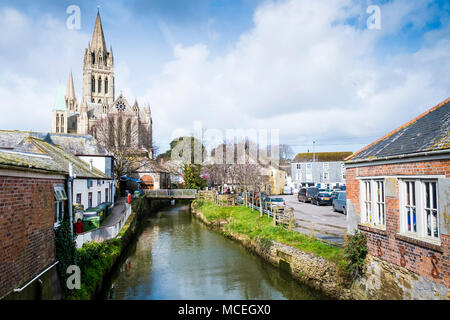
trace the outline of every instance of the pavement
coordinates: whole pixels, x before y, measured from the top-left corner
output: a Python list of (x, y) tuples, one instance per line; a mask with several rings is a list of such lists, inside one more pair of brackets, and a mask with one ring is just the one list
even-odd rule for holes
[(106, 218), (101, 225), (101, 227), (107, 227), (115, 225), (122, 217), (126, 210), (126, 197), (123, 197), (118, 199), (115, 203), (113, 208), (112, 209), (112, 213), (107, 217)]
[(326, 242), (330, 242), (340, 245), (344, 245), (344, 232), (347, 226), (346, 217), (343, 213), (337, 212), (334, 211), (332, 206), (325, 206), (327, 205), (318, 206), (308, 203), (299, 202), (296, 195), (285, 195), (281, 196), (285, 199), (286, 206), (294, 208), (294, 216), (295, 228), (292, 229), (304, 234), (311, 235), (311, 228), (314, 228), (314, 236)]

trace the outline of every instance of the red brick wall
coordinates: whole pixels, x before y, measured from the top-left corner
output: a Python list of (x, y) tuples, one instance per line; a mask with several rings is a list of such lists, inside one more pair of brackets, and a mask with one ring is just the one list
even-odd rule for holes
[[(433, 246), (421, 241), (417, 241), (397, 235), (400, 230), (399, 186), (396, 182), (394, 196), (385, 195), (386, 211), (386, 231), (360, 226), (359, 229), (367, 235), (369, 253), (421, 275), (433, 281), (450, 286), (450, 260), (449, 251), (450, 239), (449, 235), (441, 234), (441, 247)], [(360, 215), (360, 183), (357, 177), (383, 176), (422, 175), (445, 175), (448, 179), (450, 175), (450, 160), (436, 160), (435, 161), (374, 165), (363, 167), (346, 169), (347, 199), (351, 201), (356, 214)]]
[(22, 285), (38, 274), (55, 261), (54, 234), (53, 226), (54, 222), (54, 183), (64, 183), (64, 180), (29, 178), (0, 176), (0, 298), (16, 287)]

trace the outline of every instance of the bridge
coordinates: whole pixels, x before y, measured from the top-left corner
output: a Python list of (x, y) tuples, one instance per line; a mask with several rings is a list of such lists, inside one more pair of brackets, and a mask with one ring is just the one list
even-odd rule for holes
[(144, 196), (148, 198), (157, 199), (195, 199), (197, 195), (197, 190), (195, 189), (160, 189), (156, 190), (143, 190), (144, 192)]

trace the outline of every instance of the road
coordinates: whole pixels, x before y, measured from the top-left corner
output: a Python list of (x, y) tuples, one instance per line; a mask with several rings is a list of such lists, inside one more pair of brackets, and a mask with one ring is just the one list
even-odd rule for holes
[(314, 234), (317, 238), (334, 243), (343, 244), (344, 242), (344, 231), (346, 228), (346, 216), (339, 212), (335, 212), (332, 206), (318, 206), (307, 203), (299, 202), (297, 199), (297, 195), (284, 195), (283, 197), (286, 202), (286, 207), (294, 207), (294, 215), (296, 227), (294, 230), (308, 235), (312, 234), (310, 228), (314, 227)]

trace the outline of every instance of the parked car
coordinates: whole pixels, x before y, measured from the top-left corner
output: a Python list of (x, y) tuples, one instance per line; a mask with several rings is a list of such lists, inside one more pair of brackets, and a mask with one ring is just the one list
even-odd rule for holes
[(269, 210), (272, 211), (272, 209), (276, 210), (279, 212), (284, 212), (284, 211), (286, 204), (283, 198), (277, 197), (266, 197), (263, 202), (264, 206), (263, 206), (265, 210)]
[(334, 198), (332, 203), (334, 211), (338, 211), (343, 213), (346, 214), (346, 191), (340, 191), (337, 193), (337, 197), (335, 199)]
[(327, 192), (318, 192), (318, 193), (314, 195), (311, 201), (311, 203), (318, 205), (323, 205), (321, 204), (330, 205), (332, 204), (332, 198), (331, 193)]
[(304, 188), (301, 188), (298, 193), (298, 201), (301, 202), (311, 202), (313, 196), (319, 192), (319, 189), (316, 187), (308, 187)]

